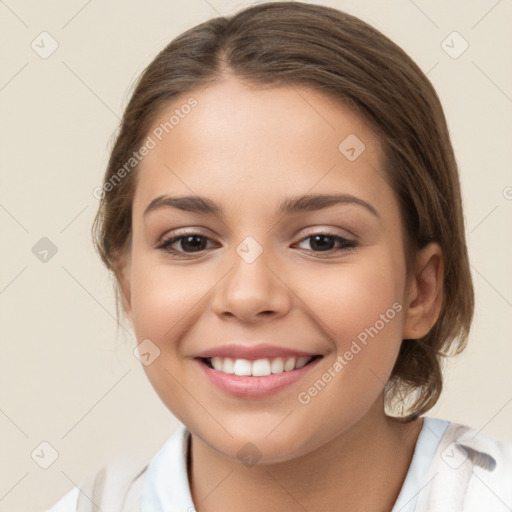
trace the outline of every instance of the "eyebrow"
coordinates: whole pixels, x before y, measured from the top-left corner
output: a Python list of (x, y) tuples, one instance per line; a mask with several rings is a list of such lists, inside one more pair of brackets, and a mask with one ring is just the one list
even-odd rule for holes
[[(378, 218), (381, 218), (378, 212), (371, 204), (364, 200), (349, 194), (321, 194), (317, 195), (307, 195), (290, 197), (285, 199), (281, 204), (276, 213), (279, 215), (286, 215), (309, 211), (314, 211), (319, 210), (340, 204), (354, 204), (364, 208)], [(197, 196), (181, 196), (173, 197), (165, 195), (161, 195), (153, 199), (146, 208), (143, 214), (145, 216), (150, 212), (166, 208), (175, 208), (183, 211), (222, 216), (223, 212), (222, 208), (215, 202), (205, 197)]]

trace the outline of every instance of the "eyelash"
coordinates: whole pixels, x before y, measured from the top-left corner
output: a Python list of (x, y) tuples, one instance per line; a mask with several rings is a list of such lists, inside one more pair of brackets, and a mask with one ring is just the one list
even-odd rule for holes
[[(333, 253), (348, 251), (355, 249), (359, 244), (352, 240), (347, 239), (333, 233), (322, 231), (323, 232), (314, 233), (299, 240), (299, 243), (314, 237), (317, 236), (325, 236), (331, 238), (336, 242), (342, 244), (342, 247), (335, 249), (330, 249), (326, 251), (311, 251), (317, 254), (325, 254), (330, 255)], [(188, 257), (185, 255), (191, 255), (203, 252), (205, 249), (195, 252), (188, 253), (170, 248), (174, 243), (185, 238), (193, 236), (198, 236), (201, 238), (209, 240), (209, 237), (204, 236), (199, 233), (192, 233), (184, 234), (178, 236), (174, 236), (162, 241), (162, 243), (156, 247), (167, 253), (179, 257), (184, 258)]]

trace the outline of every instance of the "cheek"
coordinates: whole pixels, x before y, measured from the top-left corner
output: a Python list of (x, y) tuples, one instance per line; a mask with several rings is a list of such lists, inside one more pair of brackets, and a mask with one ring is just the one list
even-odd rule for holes
[(304, 298), (306, 303), (320, 315), (326, 324), (326, 328), (330, 328), (335, 332), (343, 332), (348, 337), (354, 337), (366, 328), (372, 325), (396, 302), (401, 300), (402, 294), (401, 276), (399, 266), (392, 263), (391, 257), (386, 265), (382, 259), (368, 258), (366, 262), (359, 262), (355, 265), (340, 266), (334, 271), (309, 276), (308, 285), (299, 292)]
[(301, 292), (318, 316), (318, 323), (330, 341), (330, 345), (338, 357), (342, 357), (344, 379), (365, 380), (372, 372), (385, 383), (388, 378), (398, 353), (402, 338), (403, 318), (401, 261), (392, 254), (383, 252), (354, 265), (339, 266), (335, 272), (325, 273), (310, 282), (315, 282), (315, 286)]
[(151, 354), (159, 354), (148, 364), (144, 364), (143, 369), (157, 394), (169, 410), (183, 422), (186, 418), (183, 413), (191, 408), (189, 395), (183, 392), (184, 375), (182, 365), (183, 350), (180, 342), (196, 321), (201, 307), (201, 298), (205, 296), (206, 289), (199, 287), (201, 281), (191, 267), (181, 266), (171, 266), (140, 254), (134, 254), (133, 261), (131, 283), (133, 328), (139, 344), (144, 340), (151, 340)]
[(207, 282), (202, 287), (200, 278), (191, 266), (173, 266), (157, 263), (149, 258), (135, 257), (133, 266), (131, 290), (134, 328), (138, 339), (146, 337), (154, 338), (156, 342), (170, 339), (176, 337), (173, 333), (180, 331), (182, 322), (186, 322), (187, 317), (194, 314), (194, 307), (197, 307), (206, 290)]

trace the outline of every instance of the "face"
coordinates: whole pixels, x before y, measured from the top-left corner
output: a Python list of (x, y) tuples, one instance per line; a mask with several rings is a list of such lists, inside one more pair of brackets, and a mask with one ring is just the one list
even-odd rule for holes
[[(162, 401), (189, 430), (218, 453), (233, 459), (240, 458), (240, 450), (248, 441), (257, 447), (262, 463), (289, 460), (312, 451), (348, 431), (376, 408), (392, 369), (403, 336), (406, 289), (406, 274), (399, 203), (384, 176), (381, 143), (364, 122), (346, 107), (306, 87), (254, 88), (232, 79), (186, 95), (160, 114), (149, 134), (157, 144), (140, 163), (133, 205), (132, 247), (122, 276), (127, 312), (138, 340), (149, 354), (144, 370)], [(198, 102), (165, 134), (157, 128), (192, 97)], [(301, 196), (321, 196), (308, 201)], [(187, 195), (193, 199), (176, 201)]]

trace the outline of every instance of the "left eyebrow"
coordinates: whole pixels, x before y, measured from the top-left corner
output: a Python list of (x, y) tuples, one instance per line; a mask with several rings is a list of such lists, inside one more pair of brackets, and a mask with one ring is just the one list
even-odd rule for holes
[(282, 215), (297, 213), (305, 211), (314, 211), (330, 207), (339, 204), (354, 204), (364, 208), (375, 216), (380, 219), (379, 213), (371, 204), (364, 200), (349, 194), (321, 194), (319, 195), (306, 195), (287, 198), (279, 207), (278, 213)]
[[(286, 215), (298, 213), (306, 211), (314, 211), (330, 207), (339, 204), (354, 204), (364, 208), (378, 218), (381, 218), (378, 212), (371, 204), (364, 200), (349, 194), (320, 194), (318, 195), (307, 195), (290, 197), (285, 199), (281, 204), (277, 211), (277, 215)], [(205, 197), (197, 196), (177, 196), (173, 197), (165, 195), (161, 195), (153, 199), (148, 205), (144, 211), (143, 215), (145, 216), (150, 212), (166, 208), (174, 208), (184, 211), (222, 216), (223, 212), (222, 208), (215, 202)]]

